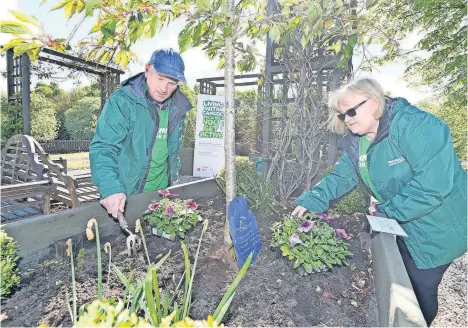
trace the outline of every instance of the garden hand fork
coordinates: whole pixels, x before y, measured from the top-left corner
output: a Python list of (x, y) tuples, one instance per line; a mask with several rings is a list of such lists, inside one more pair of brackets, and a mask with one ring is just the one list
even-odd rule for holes
[(130, 257), (137, 254), (138, 249), (140, 249), (141, 245), (141, 238), (137, 235), (132, 232), (128, 228), (128, 223), (125, 218), (123, 214), (124, 213), (119, 212), (117, 216), (121, 229), (127, 232), (128, 236), (126, 241), (127, 243), (127, 253), (129, 257)]

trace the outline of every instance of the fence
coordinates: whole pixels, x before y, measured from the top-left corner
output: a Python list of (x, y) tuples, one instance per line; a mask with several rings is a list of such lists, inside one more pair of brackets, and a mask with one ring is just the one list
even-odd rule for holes
[(49, 141), (45, 141), (39, 142), (44, 149), (44, 151), (50, 154), (61, 154), (66, 153), (85, 152), (89, 151), (90, 140), (53, 140)]

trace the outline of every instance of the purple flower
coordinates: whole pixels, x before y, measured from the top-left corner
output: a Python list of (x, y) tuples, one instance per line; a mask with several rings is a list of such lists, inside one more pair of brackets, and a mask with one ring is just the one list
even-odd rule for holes
[(331, 218), (328, 214), (324, 213), (320, 213), (316, 215), (318, 216), (317, 217), (320, 219), (327, 221), (329, 221)]
[(169, 189), (163, 189), (165, 190), (160, 190), (158, 191), (160, 195), (162, 195), (168, 197), (170, 193), (168, 190)]
[(149, 210), (152, 211), (156, 211), (160, 206), (161, 205), (160, 202), (154, 202), (156, 203), (151, 203), (148, 207)]
[(344, 239), (348, 239), (348, 236), (344, 229), (335, 229), (335, 231), (339, 237), (343, 238)]
[(165, 215), (170, 216), (172, 216), (174, 213), (174, 207), (172, 203), (170, 203), (167, 207), (165, 211)]
[(301, 224), (301, 226), (296, 230), (299, 232), (306, 232), (310, 231), (313, 227), (314, 226), (314, 222), (310, 220), (306, 220), (306, 221)]
[(187, 209), (194, 210), (196, 210), (198, 207), (198, 205), (194, 200), (190, 199), (186, 201), (185, 200), (185, 204), (187, 208)]
[(295, 234), (292, 234), (289, 240), (290, 244), (289, 246), (292, 248), (296, 245), (299, 244), (303, 244), (303, 243), (300, 239), (298, 234), (297, 233), (293, 233)]
[(178, 194), (173, 194), (167, 189), (163, 189), (165, 190), (160, 190), (158, 191), (160, 195), (167, 197), (177, 197), (180, 195)]
[(336, 220), (332, 220), (331, 222), (330, 220), (330, 226), (333, 228), (337, 228), (338, 224), (337, 226), (337, 221)]

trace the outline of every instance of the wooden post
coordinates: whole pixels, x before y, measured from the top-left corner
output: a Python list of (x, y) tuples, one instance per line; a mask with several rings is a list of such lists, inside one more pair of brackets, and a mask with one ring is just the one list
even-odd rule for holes
[(27, 135), (31, 135), (31, 125), (30, 94), (30, 60), (27, 54), (23, 54), (21, 57), (21, 64), (22, 86), (21, 90), (22, 106), (23, 134)]

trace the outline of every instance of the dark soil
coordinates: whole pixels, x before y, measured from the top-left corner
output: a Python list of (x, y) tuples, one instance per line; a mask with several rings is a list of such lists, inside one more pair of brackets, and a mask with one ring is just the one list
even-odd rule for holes
[[(280, 219), (277, 215), (257, 217), (263, 244), (262, 250), (256, 263), (250, 267), (239, 287), (224, 321), (227, 326), (377, 326), (377, 315), (372, 272), (369, 253), (360, 246), (367, 248), (363, 220), (356, 216), (341, 217), (338, 221), (338, 226), (354, 236), (349, 241), (350, 250), (354, 255), (349, 260), (349, 266), (337, 267), (331, 271), (302, 277), (290, 268), (287, 261), (270, 248), (271, 238), (270, 224)], [(56, 260), (47, 262), (22, 272), (21, 288), (16, 291), (10, 299), (2, 302), (2, 312), (7, 314), (9, 318), (2, 322), (2, 326), (35, 326), (39, 324), (71, 326), (71, 321), (66, 304), (66, 292), (71, 296), (71, 271), (69, 262)], [(214, 312), (225, 291), (234, 278), (237, 268), (223, 242), (224, 199), (214, 199), (200, 204), (201, 215), (210, 221), (203, 241), (194, 282), (192, 318), (197, 319), (205, 318)], [(183, 253), (179, 241), (171, 241), (150, 235), (148, 230), (145, 234), (151, 260), (156, 263), (156, 257), (172, 250), (172, 254), (157, 273), (162, 288), (179, 282), (184, 268)], [(97, 271), (95, 242), (84, 242), (86, 250), (76, 260), (78, 306), (91, 301), (97, 297)], [(128, 275), (135, 268), (134, 280), (143, 280), (147, 269), (143, 249), (136, 258), (128, 258), (125, 252), (125, 236), (117, 235), (110, 238), (112, 246), (112, 262)], [(109, 258), (103, 251), (102, 255), (105, 296), (122, 297), (125, 289), (112, 270), (109, 287), (107, 288), (107, 265)], [(185, 239), (191, 256), (195, 254), (201, 230), (201, 224)]]

